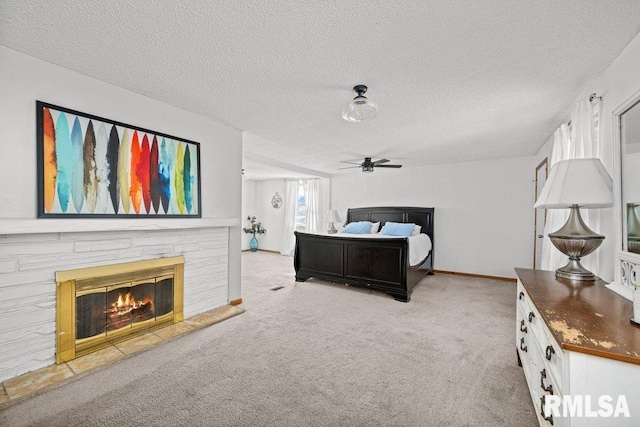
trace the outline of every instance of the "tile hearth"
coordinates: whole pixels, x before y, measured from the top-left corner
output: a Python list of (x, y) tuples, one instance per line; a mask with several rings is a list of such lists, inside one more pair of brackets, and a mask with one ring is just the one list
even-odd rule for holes
[(64, 363), (50, 366), (7, 380), (0, 384), (0, 410), (18, 402), (41, 393), (51, 388), (72, 380), (84, 373), (100, 368), (124, 358), (153, 347), (163, 342), (212, 325), (245, 312), (241, 307), (226, 305), (197, 315), (175, 324), (108, 347)]

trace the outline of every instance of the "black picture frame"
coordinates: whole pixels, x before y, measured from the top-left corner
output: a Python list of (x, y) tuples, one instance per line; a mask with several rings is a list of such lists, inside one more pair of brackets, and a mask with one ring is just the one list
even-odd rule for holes
[(202, 218), (201, 163), (200, 143), (182, 138), (48, 103), (37, 100), (36, 105), (37, 174), (37, 218)]

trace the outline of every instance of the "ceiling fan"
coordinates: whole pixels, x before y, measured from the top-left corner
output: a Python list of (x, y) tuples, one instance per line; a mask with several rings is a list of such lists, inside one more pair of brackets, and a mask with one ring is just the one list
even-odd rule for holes
[(386, 159), (382, 159), (374, 161), (372, 161), (371, 157), (365, 157), (363, 163), (356, 163), (345, 161), (340, 162), (350, 164), (357, 166), (352, 166), (340, 168), (337, 169), (339, 170), (360, 167), (362, 168), (362, 172), (374, 172), (374, 167), (381, 168), (401, 168), (403, 165), (391, 164), (385, 164), (391, 160)]

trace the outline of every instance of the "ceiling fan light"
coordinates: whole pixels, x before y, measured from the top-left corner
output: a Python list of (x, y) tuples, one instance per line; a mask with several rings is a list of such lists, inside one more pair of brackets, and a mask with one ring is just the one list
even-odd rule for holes
[(376, 117), (378, 113), (378, 106), (366, 98), (363, 94), (367, 91), (367, 87), (363, 85), (358, 85), (354, 87), (354, 91), (358, 94), (353, 100), (344, 107), (342, 114), (343, 119), (352, 122), (360, 122), (372, 119)]
[(369, 173), (374, 171), (374, 169), (373, 165), (366, 165), (362, 167), (362, 171), (366, 173)]
[(344, 107), (342, 114), (343, 119), (352, 122), (360, 122), (372, 119), (376, 117), (378, 112), (378, 108), (376, 104), (370, 101), (365, 96), (359, 96)]

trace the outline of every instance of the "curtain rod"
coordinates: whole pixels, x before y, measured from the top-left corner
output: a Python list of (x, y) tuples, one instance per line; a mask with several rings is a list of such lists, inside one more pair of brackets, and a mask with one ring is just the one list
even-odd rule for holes
[[(589, 98), (588, 98), (590, 102), (592, 102), (596, 99), (602, 100), (602, 96), (598, 95), (594, 92), (595, 93), (590, 94)], [(567, 124), (567, 126), (570, 126), (572, 122), (571, 123), (571, 119)]]

